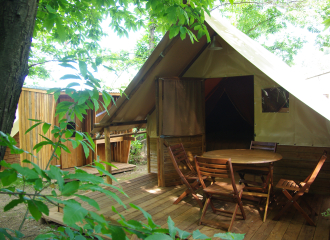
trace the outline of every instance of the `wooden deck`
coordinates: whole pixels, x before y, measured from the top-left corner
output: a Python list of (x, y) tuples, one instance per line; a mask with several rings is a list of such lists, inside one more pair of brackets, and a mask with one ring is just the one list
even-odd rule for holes
[[(116, 162), (112, 162), (113, 165), (117, 167), (118, 168), (113, 168), (112, 166), (112, 174), (120, 173), (133, 170), (135, 169), (136, 165), (125, 163)], [(88, 173), (96, 175), (99, 175), (99, 173), (97, 169), (92, 167), (86, 166), (82, 166), (84, 167), (78, 167), (81, 169), (87, 172)], [(68, 171), (74, 174), (75, 168), (67, 168), (69, 169), (64, 169), (62, 170)]]
[[(270, 240), (280, 239), (285, 240), (292, 240), (296, 239), (303, 240), (328, 240), (329, 236), (330, 218), (322, 217), (320, 213), (330, 207), (330, 196), (312, 195), (305, 194), (306, 199), (314, 206), (319, 216), (315, 219), (318, 226), (314, 227), (307, 225), (305, 219), (294, 209), (291, 210), (278, 221), (273, 221), (272, 219), (278, 211), (279, 207), (274, 204), (271, 205), (268, 213), (267, 221), (263, 224), (261, 215), (263, 214), (255, 204), (249, 201), (243, 201), (245, 211), (247, 216), (247, 220), (241, 220), (239, 216), (235, 221), (232, 232), (239, 233), (246, 233), (245, 240), (261, 240), (265, 239)], [(187, 197), (177, 205), (173, 205), (174, 200), (182, 193), (185, 188), (184, 186), (163, 187), (157, 187), (157, 174), (148, 174), (143, 176), (121, 183), (122, 188), (131, 197), (128, 199), (122, 195), (118, 194), (125, 204), (132, 203), (138, 205), (151, 214), (155, 222), (161, 226), (166, 227), (167, 219), (170, 215), (177, 227), (188, 232), (192, 232), (197, 229), (208, 236), (212, 236), (216, 233), (226, 231), (206, 226), (199, 226), (198, 221), (200, 217), (200, 210), (197, 205), (196, 201), (189, 197)], [(86, 208), (117, 220), (119, 216), (113, 213), (111, 209), (112, 205), (128, 220), (133, 219), (141, 221), (146, 221), (142, 213), (134, 209), (130, 208), (126, 210), (102, 194), (90, 192), (85, 194), (95, 200), (99, 203), (101, 211), (99, 211), (84, 203), (83, 204)], [(57, 208), (52, 208), (49, 217), (46, 217), (47, 220), (63, 224), (62, 219), (62, 213), (57, 212)], [(206, 215), (209, 219), (220, 220), (229, 222), (230, 218), (216, 215), (209, 210)], [(225, 203), (226, 209), (233, 208), (233, 204)]]

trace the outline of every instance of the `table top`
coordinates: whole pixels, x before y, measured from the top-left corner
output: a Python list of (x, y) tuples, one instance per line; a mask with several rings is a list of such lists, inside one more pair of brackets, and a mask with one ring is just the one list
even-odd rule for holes
[(231, 158), (231, 162), (235, 164), (253, 164), (268, 163), (277, 161), (281, 159), (283, 159), (282, 158), (281, 154), (271, 151), (251, 149), (225, 149), (221, 150), (217, 150), (205, 152), (202, 157), (215, 158)]

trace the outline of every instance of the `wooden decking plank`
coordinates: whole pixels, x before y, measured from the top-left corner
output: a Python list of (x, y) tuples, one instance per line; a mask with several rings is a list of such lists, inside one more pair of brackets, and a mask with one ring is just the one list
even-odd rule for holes
[(289, 211), (281, 221), (277, 221), (277, 222), (275, 226), (267, 238), (267, 240), (281, 240), (283, 237), (290, 224), (292, 219), (297, 212), (296, 213), (295, 209), (291, 208)]
[(181, 202), (177, 204), (173, 204), (173, 202), (171, 202), (171, 206), (168, 207), (163, 210), (158, 212), (153, 215), (152, 216), (154, 220), (157, 224), (162, 225), (166, 224), (168, 219), (168, 216), (170, 216), (172, 220), (178, 216), (192, 208), (192, 204), (191, 206), (190, 202), (195, 201), (195, 200), (191, 198), (187, 198), (187, 200), (185, 199), (181, 201)]
[(330, 196), (323, 196), (323, 202), (320, 211), (317, 224), (315, 231), (313, 240), (323, 239), (325, 240), (329, 240), (330, 238), (329, 232), (330, 228), (330, 217), (325, 217), (321, 215), (321, 213), (326, 211), (329, 207), (330, 209)]
[[(149, 176), (149, 173), (148, 175), (144, 175), (140, 182), (140, 179), (139, 182), (134, 182), (127, 185), (125, 184), (126, 185), (113, 184), (114, 186), (121, 187), (126, 194), (130, 192), (132, 190), (136, 190), (141, 187), (142, 184), (143, 188), (148, 187), (149, 187), (152, 185), (157, 186), (157, 176), (156, 178), (154, 174), (150, 174), (153, 176)], [(98, 200), (99, 197), (104, 197), (104, 193), (98, 192), (93, 192), (91, 191), (83, 195), (90, 197), (93, 197), (94, 200)], [(120, 192), (115, 189), (110, 187), (105, 188), (108, 189), (115, 193), (119, 193)]]
[[(141, 200), (142, 202), (144, 197), (149, 197), (147, 196), (151, 194), (148, 192), (144, 192), (144, 193), (137, 195), (134, 196), (134, 197), (126, 199), (123, 202), (124, 204), (133, 203), (138, 201), (138, 199), (143, 199)], [(99, 214), (104, 214), (108, 212), (111, 212), (112, 214), (112, 206), (108, 204), (107, 204), (99, 211), (96, 212)], [(159, 188), (153, 188), (149, 190), (158, 190), (158, 189), (160, 190), (156, 192), (155, 195), (158, 195), (166, 191), (164, 188)], [(119, 212), (123, 211), (125, 209), (119, 209), (121, 205), (117, 203), (117, 204), (112, 205), (115, 206)]]
[[(184, 191), (185, 186), (163, 187), (157, 187), (157, 174), (152, 174), (143, 176), (122, 183), (123, 189), (131, 198), (121, 198), (126, 205), (131, 202), (138, 205), (151, 214), (154, 221), (163, 227), (167, 227), (167, 220), (169, 215), (180, 229), (191, 232), (197, 229), (208, 236), (212, 236), (216, 233), (222, 232), (226, 232), (225, 229), (219, 229), (208, 226), (198, 225), (200, 214), (200, 210), (197, 203), (191, 196), (187, 196), (177, 205), (173, 204), (174, 200)], [(317, 228), (308, 226), (299, 212), (293, 208), (278, 221), (273, 221), (272, 218), (277, 214), (280, 207), (273, 204), (269, 210), (269, 215), (266, 222), (262, 224), (262, 217), (254, 204), (247, 201), (243, 201), (243, 205), (247, 216), (247, 220), (242, 220), (239, 215), (235, 221), (232, 232), (239, 233), (246, 233), (245, 240), (260, 240), (265, 239), (270, 240), (277, 239), (288, 240), (300, 239), (304, 240), (309, 239), (318, 240), (329, 239), (329, 234), (330, 218), (320, 217), (317, 218)], [(140, 221), (147, 222), (142, 213), (135, 209), (127, 210), (115, 201), (111, 200), (104, 196), (89, 192), (89, 196), (96, 199), (99, 203), (101, 210), (97, 212), (93, 207), (88, 206), (91, 210), (108, 217), (117, 219), (118, 217), (112, 210), (112, 206), (116, 207), (120, 213), (124, 214), (126, 219), (134, 219)], [(330, 207), (330, 197), (316, 196), (313, 200), (312, 204), (318, 212), (323, 212)], [(57, 208), (53, 208), (49, 217), (44, 217), (48, 220), (63, 224), (62, 218), (64, 214), (56, 212)], [(205, 218), (215, 221), (222, 220), (225, 217), (214, 214), (209, 208)], [(223, 207), (227, 210), (232, 210), (235, 204), (228, 204), (224, 202), (216, 203), (216, 208)], [(226, 218), (229, 223), (230, 217)]]
[[(99, 204), (100, 205), (107, 205), (110, 203), (108, 202), (110, 198), (105, 194), (103, 193), (100, 194), (98, 194), (97, 197), (93, 197), (93, 199), (97, 201)], [(129, 197), (130, 200), (131, 196), (141, 195), (141, 192), (143, 192), (147, 193), (145, 189), (143, 190), (139, 188), (136, 185), (136, 187), (132, 189), (129, 191), (125, 191), (125, 188), (123, 189), (127, 194)], [(153, 189), (158, 189), (158, 185), (153, 182), (149, 182), (151, 183), (145, 185), (146, 189), (152, 190)], [(127, 197), (116, 190), (110, 188), (110, 190), (117, 194), (122, 200), (125, 199), (127, 199)], [(88, 206), (87, 208), (89, 208)]]
[[(182, 191), (182, 187), (176, 187), (169, 191), (167, 191), (165, 192), (160, 195), (156, 196), (157, 197), (152, 196), (154, 194), (149, 194), (151, 195), (151, 198), (147, 200), (143, 199), (143, 202), (140, 204), (138, 205), (141, 207), (146, 211), (150, 213), (149, 210), (151, 210), (156, 207), (163, 204), (164, 202), (168, 201), (168, 197), (171, 195), (175, 194), (177, 192)], [(133, 208), (130, 208), (122, 212), (120, 212), (127, 220), (132, 219), (138, 220), (136, 218), (137, 216), (142, 214), (142, 212)], [(111, 217), (114, 219), (118, 219), (120, 218), (119, 215), (116, 215)]]
[[(151, 194), (148, 192), (142, 197), (138, 198), (133, 201), (129, 201), (129, 203), (132, 203), (139, 206), (143, 203), (152, 199), (155, 197), (156, 197), (163, 194), (164, 193), (166, 193), (166, 190), (162, 189), (158, 191), (156, 192), (158, 193)], [(121, 212), (128, 210), (121, 206), (117, 208), (116, 208), (119, 213), (123, 213)], [(104, 214), (109, 214), (114, 215), (116, 214), (111, 212), (110, 213), (106, 213)]]
[[(316, 229), (316, 227), (308, 225), (305, 220), (305, 224), (303, 225), (299, 235), (298, 234), (298, 239), (301, 240), (311, 240), (314, 238), (314, 234)], [(313, 196), (307, 195), (305, 198), (310, 204), (314, 209), (317, 212), (315, 213), (319, 213), (322, 205), (321, 198), (320, 198), (317, 196), (311, 197)], [(309, 214), (309, 210), (308, 212), (304, 207), (303, 203), (300, 203), (301, 207)], [(318, 219), (318, 215), (314, 220), (317, 225)], [(300, 212), (299, 215), (301, 215)]]
[(267, 218), (266, 222), (260, 225), (260, 227), (255, 231), (257, 232), (252, 233), (252, 235), (250, 238), (250, 239), (254, 239), (263, 240), (267, 238), (270, 233), (276, 225), (277, 221), (272, 220), (274, 216), (278, 213), (276, 211), (272, 211)]

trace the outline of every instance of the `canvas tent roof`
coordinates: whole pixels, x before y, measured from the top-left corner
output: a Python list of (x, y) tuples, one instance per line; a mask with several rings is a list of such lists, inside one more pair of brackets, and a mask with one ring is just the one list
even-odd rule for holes
[[(99, 123), (105, 125), (112, 123), (143, 120), (154, 109), (155, 103), (155, 77), (183, 76), (188, 69), (204, 51), (208, 44), (205, 37), (191, 45), (190, 39), (181, 40), (178, 36), (169, 40), (168, 33), (167, 33), (124, 92), (129, 96), (129, 100), (124, 96), (120, 97), (116, 103), (117, 107), (113, 106), (109, 111), (110, 115), (106, 115)], [(304, 78), (294, 71), (277, 57), (234, 27), (225, 20), (212, 17), (206, 16), (206, 23), (211, 36), (216, 33), (225, 42), (238, 52), (242, 56), (262, 72), (274, 81), (283, 87), (296, 97), (327, 119), (330, 120), (330, 103), (326, 98), (311, 91), (309, 83), (303, 80)], [(123, 126), (111, 127), (112, 130), (121, 130), (141, 126), (132, 124), (128, 126)], [(103, 128), (95, 128), (92, 132), (98, 132)], [(213, 76), (209, 74), (208, 76), (202, 76), (209, 78)]]

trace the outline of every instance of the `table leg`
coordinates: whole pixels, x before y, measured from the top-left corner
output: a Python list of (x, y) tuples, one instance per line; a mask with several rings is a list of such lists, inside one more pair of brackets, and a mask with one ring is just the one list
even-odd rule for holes
[(271, 191), (272, 195), (274, 193), (273, 188), (273, 173), (274, 163), (272, 162), (271, 161), (269, 165), (270, 177)]

